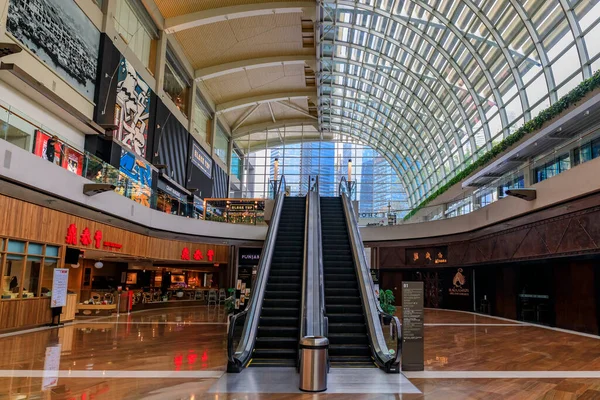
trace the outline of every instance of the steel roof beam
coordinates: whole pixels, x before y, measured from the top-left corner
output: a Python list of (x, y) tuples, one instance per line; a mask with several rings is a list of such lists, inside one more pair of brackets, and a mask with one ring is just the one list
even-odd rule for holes
[(312, 98), (316, 99), (318, 94), (314, 90), (312, 91), (284, 92), (280, 93), (273, 93), (265, 95), (253, 96), (234, 100), (216, 105), (216, 113), (220, 114), (234, 110), (247, 107), (253, 105), (266, 103), (285, 100), (302, 99)]
[(276, 2), (268, 3), (248, 4), (226, 7), (214, 8), (169, 18), (165, 19), (165, 32), (169, 34), (209, 24), (236, 19), (278, 14), (299, 13), (307, 13), (312, 18), (314, 18), (315, 10), (315, 4), (314, 0), (306, 0), (302, 1)]
[(200, 80), (207, 80), (238, 72), (261, 68), (275, 67), (289, 65), (307, 65), (314, 69), (316, 64), (316, 60), (314, 56), (298, 55), (292, 56), (281, 56), (258, 58), (242, 60), (203, 68), (195, 71), (195, 79)]
[(318, 122), (312, 119), (306, 118), (294, 119), (280, 120), (275, 123), (270, 122), (256, 123), (257, 124), (243, 126), (233, 131), (232, 139), (238, 139), (253, 133), (258, 133), (263, 131), (272, 130), (290, 127), (299, 127), (308, 126), (313, 127), (317, 132), (319, 129)]

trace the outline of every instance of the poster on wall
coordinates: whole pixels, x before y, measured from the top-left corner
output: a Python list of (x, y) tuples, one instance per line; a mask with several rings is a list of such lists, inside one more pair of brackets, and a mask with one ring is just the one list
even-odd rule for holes
[(116, 139), (120, 141), (139, 156), (145, 157), (147, 150), (148, 128), (151, 97), (152, 92), (149, 85), (145, 82), (128, 61), (122, 55), (121, 57), (118, 69), (117, 86), (117, 92), (115, 108), (115, 124), (118, 128), (114, 134)]
[(53, 278), (51, 298), (51, 308), (62, 307), (66, 307), (67, 295), (68, 278), (69, 268), (55, 268), (53, 272)]
[[(53, 155), (49, 150), (47, 145), (50, 138), (50, 135), (36, 129), (35, 137), (34, 154), (46, 160)], [(63, 150), (63, 144), (56, 140), (54, 147), (53, 162), (57, 165), (61, 165), (61, 157)]]
[(71, 172), (81, 176), (83, 171), (83, 154), (80, 152), (69, 147), (65, 146), (64, 151), (64, 155), (62, 161), (62, 167), (66, 169)]
[(100, 32), (79, 7), (74, 0), (9, 0), (7, 24), (7, 31), (72, 86), (91, 101), (94, 100), (95, 85), (100, 41)]
[(150, 207), (152, 180), (152, 170), (149, 164), (137, 158), (134, 154), (122, 149), (121, 153), (120, 166), (119, 170), (124, 176), (124, 182), (121, 183), (125, 196), (147, 207)]

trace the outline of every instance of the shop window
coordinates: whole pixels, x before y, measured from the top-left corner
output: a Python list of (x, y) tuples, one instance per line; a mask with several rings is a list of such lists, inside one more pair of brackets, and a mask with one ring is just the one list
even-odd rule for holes
[(242, 162), (242, 158), (238, 155), (236, 151), (234, 151), (233, 153), (232, 151), (231, 170), (230, 174), (231, 176), (235, 176), (241, 181), (242, 179), (243, 171)]
[(592, 154), (591, 155), (594, 159), (600, 156), (600, 139), (597, 139), (591, 142), (591, 150)]
[(165, 92), (175, 104), (178, 109), (187, 117), (189, 116), (189, 92), (191, 85), (191, 79), (186, 72), (184, 68), (176, 57), (174, 52), (169, 46), (167, 49), (165, 67), (164, 83), (163, 88)]
[(158, 37), (158, 32), (151, 18), (139, 0), (122, 0), (116, 2), (115, 27), (117, 31), (137, 57), (150, 72), (154, 73), (154, 58), (156, 54), (156, 40)]
[(194, 102), (192, 135), (198, 139), (205, 142), (205, 143), (210, 144), (211, 140), (210, 136), (212, 120), (211, 116), (212, 114), (208, 107), (204, 101), (199, 91), (196, 91), (195, 102)]
[(29, 243), (22, 241), (4, 239), (0, 239), (0, 251), (2, 251), (2, 256), (0, 260), (5, 259), (4, 265), (0, 264), (0, 268), (2, 271), (1, 289), (0, 294), (2, 300), (36, 297), (40, 295), (44, 295), (50, 291), (52, 286), (53, 271), (59, 264), (59, 247), (50, 245), (46, 246), (39, 243)]

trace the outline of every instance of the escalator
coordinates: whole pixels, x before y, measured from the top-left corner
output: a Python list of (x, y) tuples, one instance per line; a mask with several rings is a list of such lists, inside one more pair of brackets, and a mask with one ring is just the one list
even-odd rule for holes
[(285, 197), (283, 203), (273, 255), (258, 324), (258, 329), (252, 359), (249, 366), (254, 367), (296, 366), (298, 351), (303, 266), (306, 200), (304, 197)]
[(323, 263), (325, 286), (325, 305), (329, 326), (328, 338), (330, 343), (329, 352), (331, 367), (375, 367), (370, 346), (356, 271), (341, 197), (323, 197), (319, 200), (321, 204), (321, 220)]

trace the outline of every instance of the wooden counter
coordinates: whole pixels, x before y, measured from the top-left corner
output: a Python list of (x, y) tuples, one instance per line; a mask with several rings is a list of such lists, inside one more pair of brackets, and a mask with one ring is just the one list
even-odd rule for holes
[(16, 299), (0, 301), (0, 331), (22, 329), (35, 327), (51, 323), (50, 297), (42, 297), (38, 298)]

